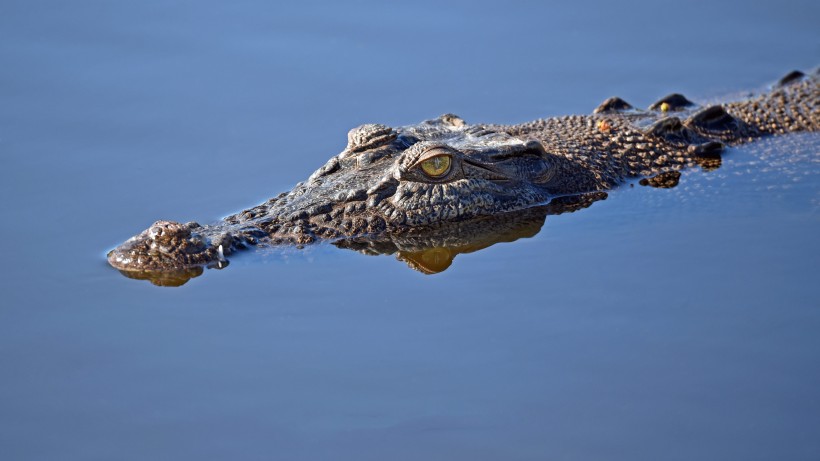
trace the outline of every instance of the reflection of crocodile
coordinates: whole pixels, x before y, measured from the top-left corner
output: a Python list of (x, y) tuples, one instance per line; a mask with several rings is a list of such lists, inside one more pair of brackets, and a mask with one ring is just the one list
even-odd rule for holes
[(510, 242), (523, 238), (533, 237), (540, 231), (547, 215), (554, 215), (572, 212), (589, 206), (596, 201), (607, 198), (607, 194), (603, 192), (595, 192), (580, 195), (559, 197), (547, 204), (475, 219), (468, 221), (447, 222), (430, 228), (409, 231), (398, 235), (390, 234), (344, 238), (334, 242), (337, 247), (354, 250), (368, 255), (394, 254), (411, 268), (427, 274), (433, 274), (446, 270), (458, 254), (475, 252), (500, 242)]
[[(340, 240), (340, 246), (362, 248), (399, 237), (434, 231), (446, 223), (472, 221), (545, 204), (557, 197), (606, 190), (631, 177), (653, 177), (644, 183), (660, 187), (673, 187), (678, 181), (675, 171), (692, 164), (715, 168), (725, 145), (740, 144), (761, 136), (798, 131), (817, 131), (820, 127), (818, 73), (808, 76), (793, 71), (767, 93), (735, 102), (700, 107), (678, 94), (665, 97), (642, 112), (616, 97), (601, 103), (593, 115), (550, 118), (517, 125), (470, 125), (450, 114), (415, 125), (395, 129), (373, 123), (350, 130), (347, 147), (291, 191), (211, 225), (160, 221), (110, 252), (107, 259), (116, 269), (139, 272), (200, 271), (202, 266), (224, 265), (226, 255), (247, 245), (288, 243), (305, 244), (321, 239)], [(482, 245), (478, 244), (463, 251), (473, 251)]]

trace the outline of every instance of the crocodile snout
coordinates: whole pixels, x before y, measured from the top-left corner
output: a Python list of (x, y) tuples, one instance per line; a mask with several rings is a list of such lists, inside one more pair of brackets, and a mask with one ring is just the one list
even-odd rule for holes
[(107, 254), (107, 258), (110, 264), (119, 270), (162, 270), (177, 269), (206, 264), (219, 258), (219, 251), (209, 244), (206, 239), (193, 230), (202, 226), (194, 222), (184, 224), (172, 221), (159, 220), (144, 231), (128, 240)]

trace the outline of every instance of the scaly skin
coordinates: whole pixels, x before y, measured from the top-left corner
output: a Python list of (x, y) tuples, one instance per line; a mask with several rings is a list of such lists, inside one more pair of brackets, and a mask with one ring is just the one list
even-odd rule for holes
[[(631, 178), (644, 177), (647, 184), (668, 188), (677, 183), (676, 171), (696, 163), (708, 168), (718, 162), (724, 146), (740, 144), (764, 136), (801, 131), (817, 131), (820, 127), (818, 75), (791, 73), (767, 93), (740, 101), (702, 107), (679, 95), (671, 95), (652, 105), (647, 111), (637, 110), (618, 98), (608, 99), (591, 115), (550, 118), (517, 125), (470, 125), (452, 114), (397, 129), (375, 124), (359, 126), (348, 133), (348, 147), (291, 191), (211, 225), (159, 221), (109, 253), (108, 262), (118, 269), (137, 273), (188, 271), (225, 263), (225, 256), (250, 245), (306, 244), (325, 239), (341, 241), (341, 246), (365, 248), (368, 241), (379, 242), (385, 234), (395, 238), (441, 233), (447, 226), (520, 212), (562, 197), (607, 190)], [(432, 157), (449, 157), (451, 167), (437, 179), (424, 172), (421, 163)]]

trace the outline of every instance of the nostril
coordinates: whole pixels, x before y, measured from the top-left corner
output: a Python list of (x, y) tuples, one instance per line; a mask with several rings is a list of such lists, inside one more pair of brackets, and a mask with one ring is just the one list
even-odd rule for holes
[(188, 238), (191, 234), (191, 225), (196, 223), (191, 223), (184, 225), (177, 222), (169, 221), (156, 221), (150, 228), (146, 230), (144, 235), (149, 239), (155, 241), (170, 241), (175, 239)]

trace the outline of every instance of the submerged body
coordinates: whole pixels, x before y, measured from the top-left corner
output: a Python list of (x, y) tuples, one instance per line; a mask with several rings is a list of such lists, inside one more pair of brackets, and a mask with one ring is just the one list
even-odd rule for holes
[(701, 107), (680, 95), (667, 96), (643, 112), (616, 97), (606, 101), (591, 115), (550, 118), (517, 125), (468, 124), (451, 113), (416, 125), (394, 128), (376, 124), (364, 125), (350, 131), (346, 148), (291, 191), (211, 225), (160, 221), (108, 253), (109, 264), (123, 271), (178, 271), (223, 263), (226, 255), (249, 245), (286, 243), (305, 244), (324, 239), (416, 235), (458, 223), (515, 213), (564, 197), (608, 190), (629, 178), (647, 177), (650, 185), (666, 187), (677, 180), (676, 171), (694, 163), (710, 169), (719, 163), (723, 146), (748, 142), (762, 136), (820, 129), (818, 74), (791, 73), (768, 93), (735, 102)]

